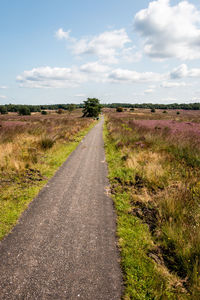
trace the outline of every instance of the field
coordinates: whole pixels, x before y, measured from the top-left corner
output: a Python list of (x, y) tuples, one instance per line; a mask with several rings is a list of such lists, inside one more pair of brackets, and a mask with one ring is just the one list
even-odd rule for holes
[(124, 271), (125, 291), (124, 299), (200, 299), (200, 232), (199, 228), (200, 220), (200, 111), (178, 111), (172, 110), (151, 112), (150, 110), (135, 109), (134, 111), (126, 111), (119, 113), (111, 109), (105, 110), (106, 122), (104, 133), (106, 148), (106, 155), (109, 167), (109, 176), (111, 184), (111, 189), (118, 216), (117, 224), (122, 267)]
[(62, 114), (58, 114), (54, 112), (43, 115), (36, 113), (29, 116), (20, 116), (14, 112), (7, 115), (0, 115), (0, 238), (7, 234), (32, 199), (66, 159), (68, 155), (72, 152), (89, 129), (95, 122), (89, 118), (81, 118), (81, 111), (77, 110), (72, 113), (67, 112)]

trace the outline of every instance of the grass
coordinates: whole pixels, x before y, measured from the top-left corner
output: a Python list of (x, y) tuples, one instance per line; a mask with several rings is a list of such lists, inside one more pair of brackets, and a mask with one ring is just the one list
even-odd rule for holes
[[(8, 131), (9, 141), (4, 138), (0, 145), (2, 150), (1, 154), (0, 191), (0, 240), (13, 228), (21, 214), (40, 190), (54, 174), (70, 154), (77, 146), (82, 139), (95, 123), (92, 119), (80, 119), (78, 115), (74, 114), (74, 117), (69, 120), (67, 115), (60, 120), (58, 115), (53, 116), (53, 120), (50, 119), (42, 120), (42, 126), (36, 121), (36, 117), (33, 118), (29, 117), (29, 122), (35, 123), (29, 132), (24, 127), (18, 134), (18, 128), (14, 134)], [(47, 135), (50, 127), (54, 127), (54, 136), (49, 134), (50, 138)], [(56, 131), (63, 137), (55, 138)], [(55, 124), (59, 124), (59, 128), (55, 128)], [(66, 123), (69, 126), (65, 127)], [(11, 128), (12, 132), (15, 129)], [(43, 134), (41, 138), (41, 133)]]
[[(200, 268), (200, 236), (199, 232), (200, 214), (200, 192), (198, 159), (200, 151), (195, 147), (196, 157), (194, 153), (193, 144), (187, 141), (188, 152), (185, 158), (179, 149), (184, 149), (186, 144), (185, 140), (171, 138), (169, 134), (165, 135), (151, 130), (133, 126), (126, 114), (120, 118), (109, 112), (104, 132), (106, 153), (109, 169), (109, 177), (113, 196), (118, 216), (117, 222), (118, 226), (119, 245), (122, 259), (122, 267), (124, 271), (125, 291), (124, 299), (199, 299), (200, 293), (200, 284), (199, 280)], [(171, 151), (172, 145), (175, 150)]]

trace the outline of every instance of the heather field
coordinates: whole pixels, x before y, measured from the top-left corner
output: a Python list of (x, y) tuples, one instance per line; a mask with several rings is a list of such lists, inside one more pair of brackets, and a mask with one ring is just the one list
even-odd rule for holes
[(157, 110), (153, 113), (149, 110), (137, 110), (118, 113), (111, 109), (106, 111), (106, 122), (105, 131), (106, 153), (109, 169), (110, 185), (118, 216), (118, 227), (119, 245), (121, 252), (125, 284), (125, 294), (124, 299), (200, 299), (200, 232), (199, 228), (200, 220), (200, 111), (170, 111), (165, 112)]
[(72, 113), (67, 112), (60, 114), (53, 112), (43, 115), (39, 113), (35, 113), (30, 116), (20, 116), (15, 113), (10, 113), (6, 115), (0, 115), (0, 238), (2, 238), (13, 226), (24, 209), (41, 188), (54, 173), (67, 157), (75, 148), (94, 122), (91, 118), (81, 118), (82, 112), (77, 110)]

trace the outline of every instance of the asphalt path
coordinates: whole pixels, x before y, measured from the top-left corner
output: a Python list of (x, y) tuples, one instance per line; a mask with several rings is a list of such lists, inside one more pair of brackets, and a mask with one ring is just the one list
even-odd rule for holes
[(64, 299), (105, 300), (121, 299), (122, 285), (122, 279), (119, 262), (119, 254), (117, 250), (115, 215), (112, 201), (108, 195), (107, 164), (106, 166), (102, 132), (103, 118), (87, 135), (54, 176), (31, 203), (28, 208), (22, 215), (19, 221), (10, 234), (0, 242), (0, 300), (51, 299), (60, 300)]

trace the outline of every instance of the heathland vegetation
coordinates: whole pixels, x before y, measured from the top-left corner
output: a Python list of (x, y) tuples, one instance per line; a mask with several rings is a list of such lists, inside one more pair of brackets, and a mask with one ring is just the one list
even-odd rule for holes
[(31, 115), (22, 116), (17, 113), (4, 114), (0, 116), (0, 204), (0, 238), (2, 238), (13, 226), (24, 209), (41, 188), (54, 173), (57, 169), (66, 159), (68, 155), (72, 152), (89, 129), (94, 124), (94, 120), (90, 118), (82, 118), (82, 110), (77, 110), (72, 112), (63, 112), (60, 114), (53, 112), (46, 114), (42, 114), (38, 112)]
[(200, 299), (200, 182), (200, 115), (198, 111), (174, 111), (170, 110), (166, 112), (136, 109), (134, 111), (118, 112), (114, 109), (106, 109), (106, 124), (104, 132), (106, 149), (106, 155), (109, 167), (109, 174), (111, 189), (117, 212), (117, 232), (119, 239), (119, 246), (121, 253), (121, 262), (124, 273), (125, 291), (124, 299)]

